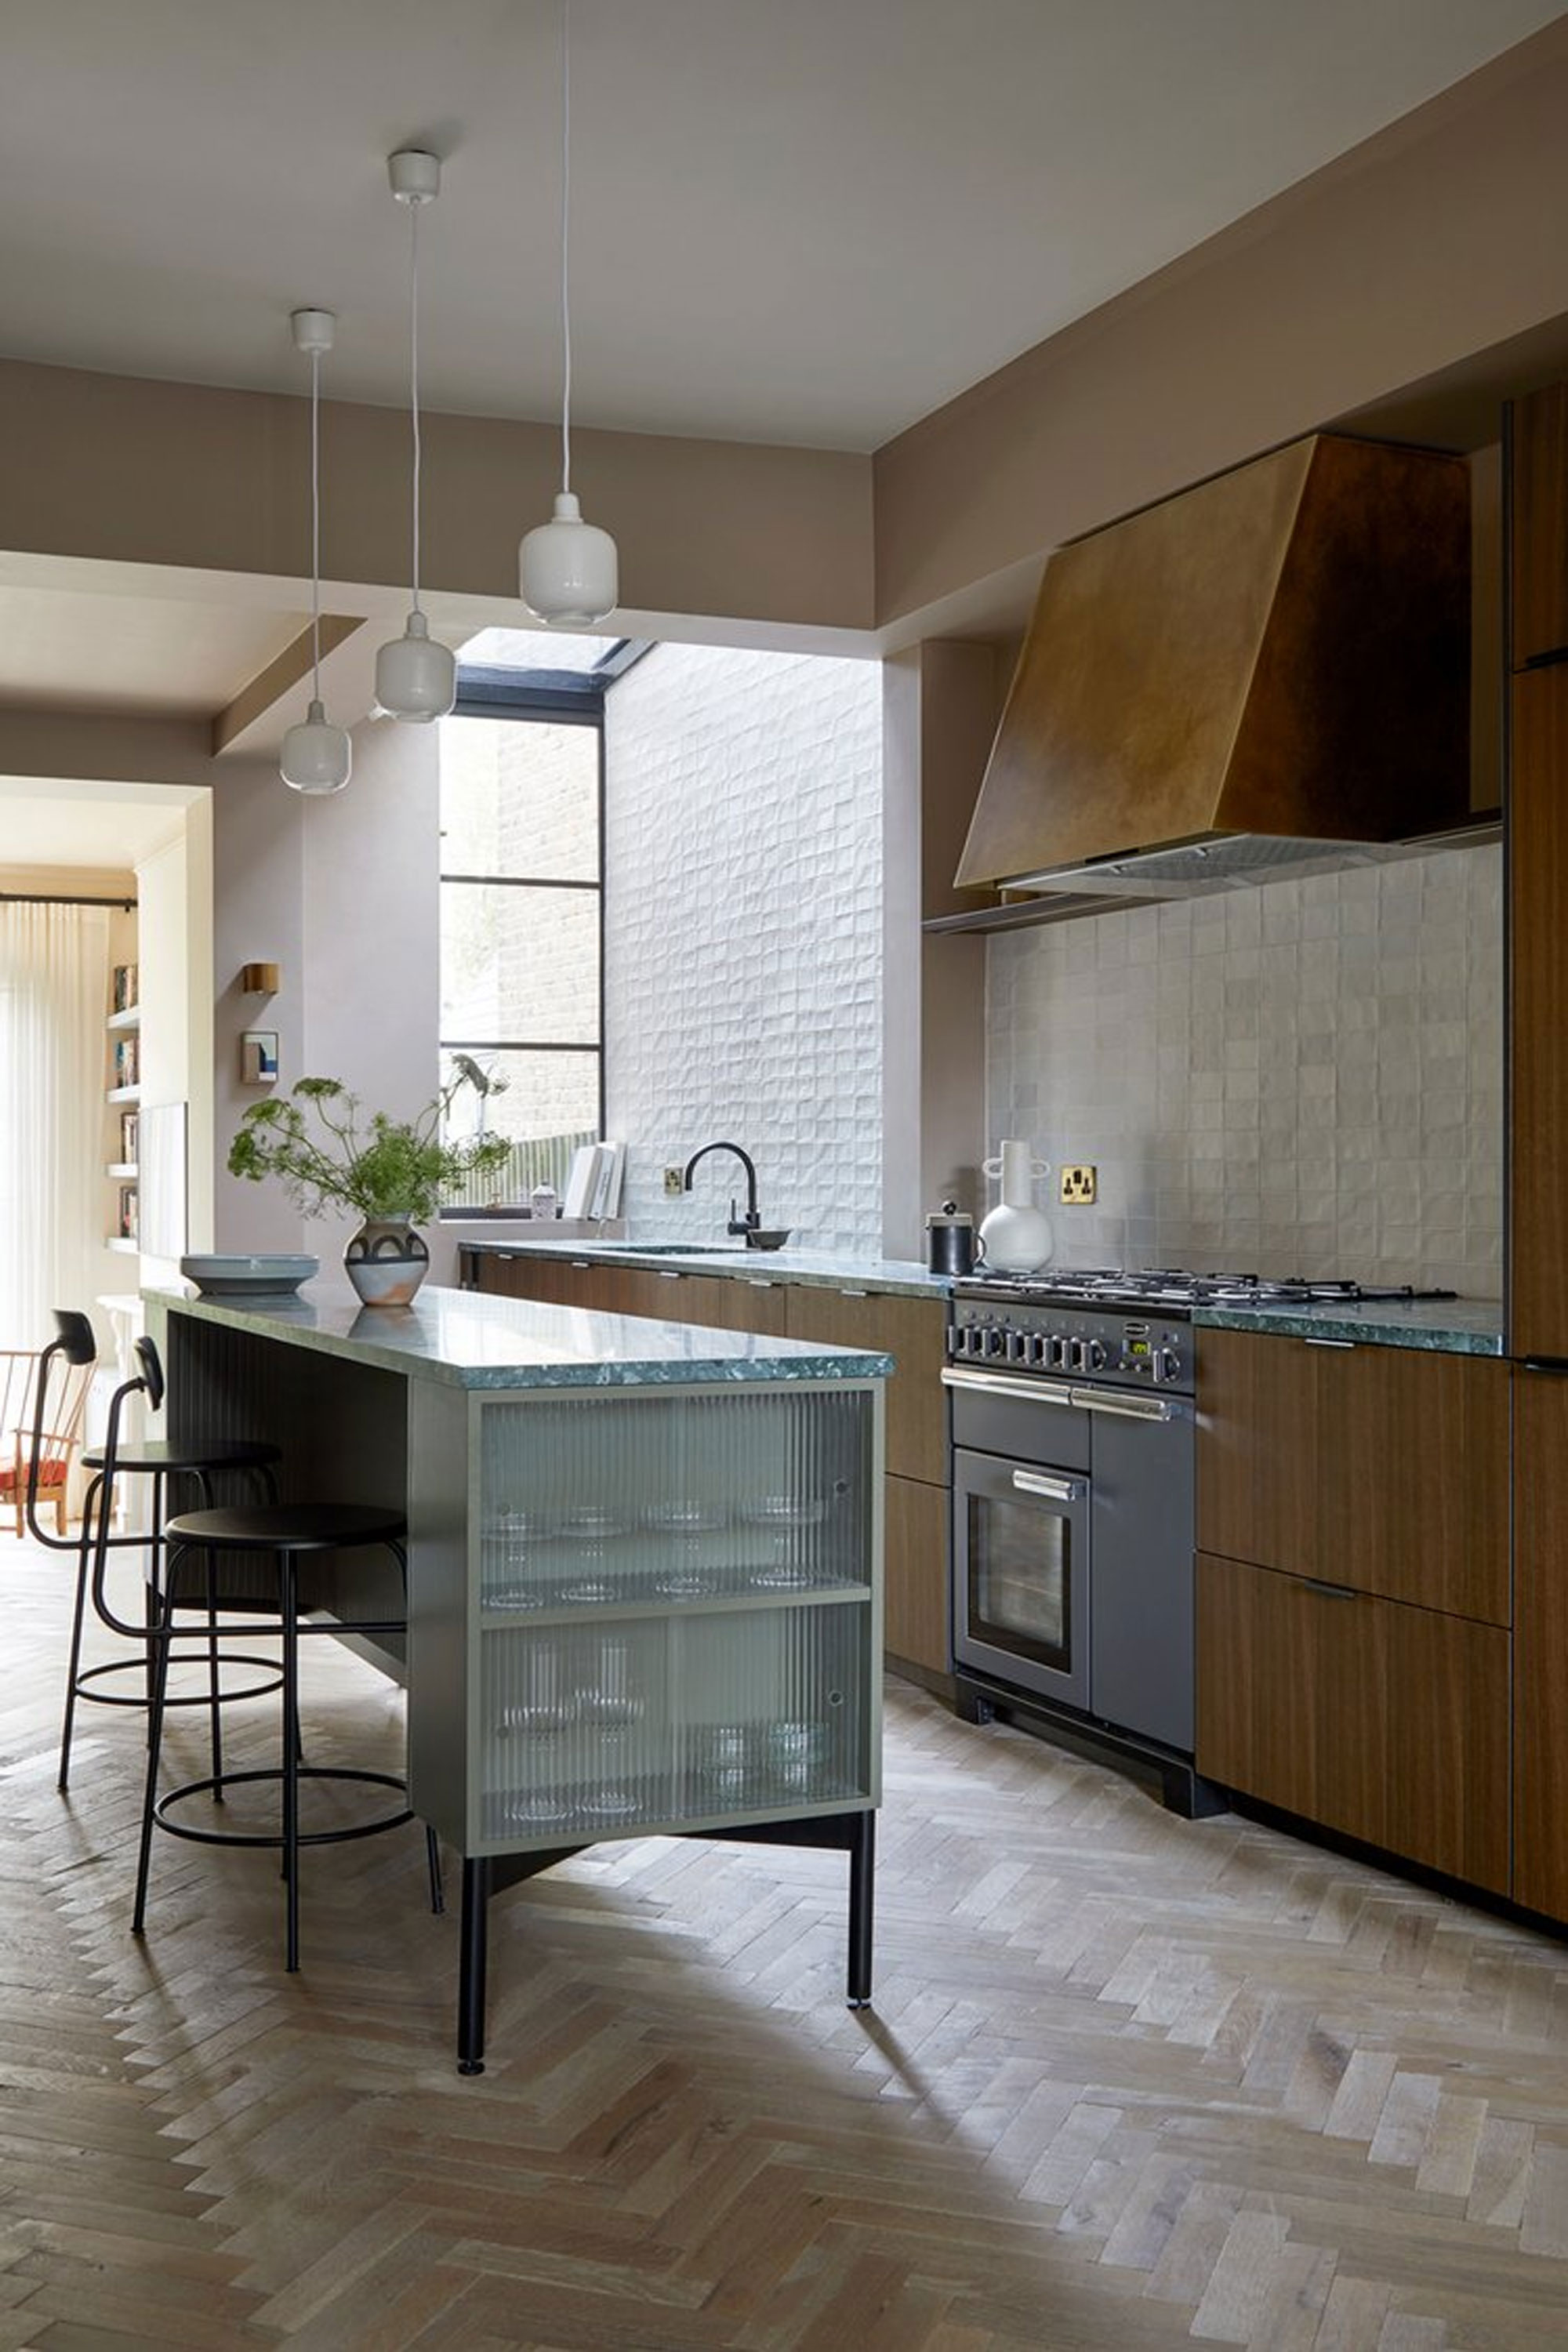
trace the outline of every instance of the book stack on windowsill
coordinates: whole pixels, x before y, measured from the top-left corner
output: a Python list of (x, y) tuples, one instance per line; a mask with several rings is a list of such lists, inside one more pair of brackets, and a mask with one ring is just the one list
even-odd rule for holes
[(580, 1148), (574, 1154), (563, 1203), (562, 1221), (585, 1219), (596, 1226), (618, 1214), (625, 1162), (625, 1143), (604, 1141)]

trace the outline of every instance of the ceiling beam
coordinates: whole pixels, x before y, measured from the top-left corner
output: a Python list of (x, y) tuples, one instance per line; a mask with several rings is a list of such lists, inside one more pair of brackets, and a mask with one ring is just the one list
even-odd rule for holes
[[(251, 679), (213, 719), (211, 749), (215, 757), (237, 746), (245, 748), (242, 739), (258, 724), (264, 724), (274, 705), (312, 675), (316, 648), (313, 630), (308, 626), (272, 661)], [(323, 663), (340, 645), (364, 626), (363, 617), (323, 613), (320, 625), (320, 648)]]

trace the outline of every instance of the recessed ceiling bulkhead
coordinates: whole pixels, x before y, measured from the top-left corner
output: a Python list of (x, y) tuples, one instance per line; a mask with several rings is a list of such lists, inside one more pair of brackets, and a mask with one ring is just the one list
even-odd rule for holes
[(955, 878), (960, 886), (1165, 897), (1355, 858), (1358, 845), (1402, 841), (1464, 823), (1469, 800), (1469, 474), (1462, 457), (1339, 436), (1310, 436), (1062, 549), (1048, 562)]

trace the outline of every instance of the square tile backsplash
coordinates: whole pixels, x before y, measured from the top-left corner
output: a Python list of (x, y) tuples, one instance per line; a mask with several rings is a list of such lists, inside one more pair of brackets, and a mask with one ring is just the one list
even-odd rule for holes
[[(1144, 908), (1002, 935), (988, 945), (988, 1150), (1005, 1137), (1026, 1138), (1054, 1170), (1040, 1190), (1061, 1265), (1174, 1265), (1416, 1283), (1490, 1297), (1501, 1288), (1503, 1085), (1501, 850), (1491, 845)], [(1055, 1168), (1064, 1160), (1098, 1166), (1098, 1201), (1085, 1209), (1056, 1206)]]

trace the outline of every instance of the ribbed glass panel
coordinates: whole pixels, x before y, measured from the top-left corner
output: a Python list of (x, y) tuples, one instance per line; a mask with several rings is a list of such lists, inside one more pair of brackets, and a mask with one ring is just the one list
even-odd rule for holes
[(685, 1614), (680, 1618), (509, 1629), (486, 1634), (481, 1678), (486, 1836), (511, 1843), (618, 1834), (756, 1811), (772, 1814), (866, 1795), (870, 1782), (864, 1703), (868, 1617), (865, 1605), (808, 1605)]
[(796, 1810), (867, 1795), (871, 1776), (866, 1703), (870, 1626), (871, 1402), (867, 1394), (735, 1391), (579, 1398), (486, 1408), (483, 1442), (481, 1759), (486, 1837), (521, 1845)]
[(480, 1592), (486, 1612), (533, 1613), (838, 1589), (867, 1581), (870, 1520), (871, 1399), (854, 1393), (774, 1392), (566, 1399), (540, 1405), (491, 1407), (485, 1414)]

